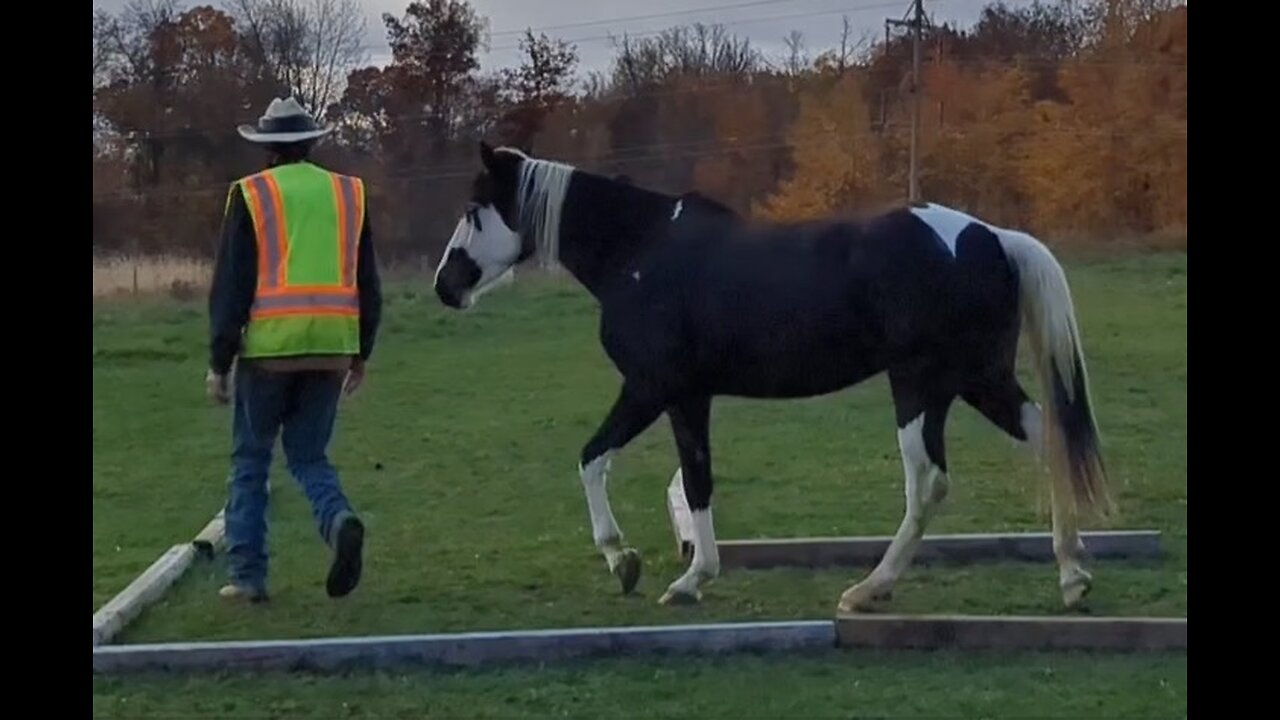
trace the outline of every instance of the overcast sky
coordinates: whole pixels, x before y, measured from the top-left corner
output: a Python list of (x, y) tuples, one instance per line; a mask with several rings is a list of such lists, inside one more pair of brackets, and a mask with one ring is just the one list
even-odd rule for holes
[[(885, 17), (903, 17), (911, 3), (907, 0), (628, 0), (470, 0), (473, 7), (490, 21), (490, 51), (481, 58), (485, 70), (519, 63), (515, 46), (520, 33), (527, 27), (542, 29), (550, 36), (576, 42), (583, 70), (607, 68), (613, 44), (604, 36), (649, 33), (679, 24), (722, 24), (733, 34), (750, 38), (753, 44), (771, 57), (784, 54), (783, 38), (792, 30), (800, 30), (812, 55), (839, 42), (842, 14), (848, 15), (858, 37), (865, 32), (882, 38)], [(385, 12), (402, 15), (408, 0), (361, 0), (368, 17), (368, 50), (370, 62), (381, 64), (390, 60), (381, 14)], [(937, 22), (965, 26), (974, 23), (982, 7), (993, 0), (925, 0), (926, 11)], [(93, 0), (93, 6), (115, 12), (125, 5), (128, 0)], [(204, 3), (222, 7), (222, 0), (184, 0), (186, 8)], [(1006, 5), (1029, 5), (1031, 0), (1006, 0)]]

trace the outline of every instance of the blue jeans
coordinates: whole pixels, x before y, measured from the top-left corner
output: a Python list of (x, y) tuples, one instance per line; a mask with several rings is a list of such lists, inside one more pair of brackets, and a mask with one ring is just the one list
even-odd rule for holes
[(280, 435), (289, 472), (298, 482), (311, 505), (321, 538), (330, 545), (335, 519), (352, 511), (341, 489), (338, 474), (327, 458), (327, 447), (332, 436), (345, 373), (338, 371), (304, 371), (282, 372), (265, 371), (249, 362), (240, 362), (235, 379), (232, 466), (229, 495), (224, 514), (229, 572), (233, 584), (265, 592), (268, 560), (266, 544), (268, 495), (266, 485), (276, 437)]

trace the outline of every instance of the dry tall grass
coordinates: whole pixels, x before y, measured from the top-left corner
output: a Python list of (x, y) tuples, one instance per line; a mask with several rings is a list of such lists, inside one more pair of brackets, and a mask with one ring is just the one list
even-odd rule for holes
[(206, 260), (167, 256), (149, 257), (145, 256), (131, 257), (124, 256), (106, 257), (94, 256), (93, 261), (93, 298), (127, 294), (146, 294), (165, 293), (176, 296), (193, 295), (202, 289), (207, 288), (212, 271), (212, 263)]

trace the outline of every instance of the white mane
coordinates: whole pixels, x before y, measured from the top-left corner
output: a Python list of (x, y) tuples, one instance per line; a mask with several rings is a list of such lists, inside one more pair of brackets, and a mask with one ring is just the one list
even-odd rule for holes
[(574, 167), (563, 163), (532, 158), (518, 149), (505, 147), (497, 150), (513, 153), (522, 159), (516, 190), (516, 213), (521, 233), (531, 233), (542, 265), (549, 266), (559, 263), (559, 234), (562, 208)]

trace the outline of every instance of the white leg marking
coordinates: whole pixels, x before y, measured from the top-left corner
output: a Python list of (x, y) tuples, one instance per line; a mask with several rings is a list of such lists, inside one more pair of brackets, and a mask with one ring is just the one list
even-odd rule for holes
[(691, 512), (694, 540), (694, 553), (690, 566), (684, 574), (670, 585), (661, 600), (663, 604), (697, 602), (700, 598), (699, 585), (718, 577), (720, 569), (720, 561), (716, 542), (711, 508), (696, 510)]
[(932, 510), (946, 497), (949, 482), (946, 474), (929, 459), (923, 437), (924, 414), (921, 414), (898, 432), (905, 477), (906, 513), (882, 560), (866, 579), (845, 591), (838, 606), (841, 611), (850, 612), (890, 594), (897, 580), (910, 564), (923, 535)]
[(616, 565), (617, 555), (622, 548), (622, 539), (621, 532), (612, 513), (607, 493), (607, 474), (615, 451), (610, 450), (579, 469), (592, 525), (593, 542), (604, 554), (611, 570)]
[[(1090, 590), (1092, 577), (1082, 566), (1081, 558), (1084, 548), (1083, 542), (1079, 535), (1078, 522), (1072, 496), (1063, 497), (1055, 481), (1051, 485), (1053, 540), (1053, 546), (1060, 573), (1060, 586), (1066, 606), (1072, 607), (1078, 604)], [(1028, 436), (1027, 445), (1033, 453), (1038, 464), (1043, 464), (1043, 415), (1039, 405), (1027, 401), (1022, 407), (1021, 414), (1023, 431)]]

